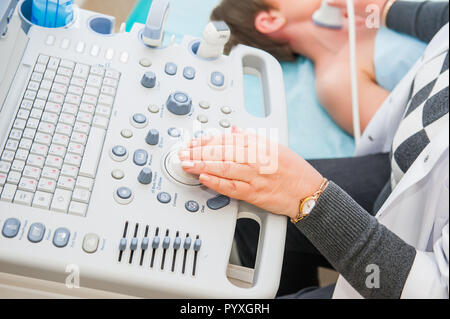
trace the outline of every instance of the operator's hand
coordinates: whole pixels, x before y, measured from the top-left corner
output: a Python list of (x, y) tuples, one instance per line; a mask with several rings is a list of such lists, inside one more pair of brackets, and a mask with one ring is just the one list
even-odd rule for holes
[(318, 190), (323, 180), (322, 176), (307, 162), (287, 147), (271, 142), (260, 136), (244, 132), (234, 128), (231, 134), (207, 138), (195, 139), (191, 141), (188, 147), (180, 151), (179, 155), (184, 170), (189, 173), (198, 175), (202, 184), (224, 195), (248, 202), (270, 212), (295, 218), (299, 211), (300, 200), (310, 196)]
[[(354, 4), (355, 11), (355, 15), (360, 18), (365, 18), (371, 13), (370, 6), (374, 5), (378, 6), (380, 15), (382, 15), (385, 6), (388, 0), (353, 0)], [(345, 15), (347, 15), (347, 9), (346, 0), (327, 0), (327, 3), (331, 6), (337, 7), (342, 9)]]

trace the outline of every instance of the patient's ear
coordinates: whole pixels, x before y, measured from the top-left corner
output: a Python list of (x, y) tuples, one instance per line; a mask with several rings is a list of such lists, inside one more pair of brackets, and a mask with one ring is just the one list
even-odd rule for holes
[(276, 32), (280, 30), (284, 27), (286, 23), (286, 19), (279, 11), (275, 10), (271, 10), (267, 11), (262, 11), (258, 13), (255, 19), (255, 29), (264, 34), (268, 34)]

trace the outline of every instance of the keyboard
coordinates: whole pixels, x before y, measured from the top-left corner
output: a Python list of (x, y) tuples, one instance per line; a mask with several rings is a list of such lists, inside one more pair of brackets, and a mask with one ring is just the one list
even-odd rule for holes
[(88, 206), (107, 129), (120, 77), (120, 72), (110, 69), (78, 63), (68, 60), (41, 54), (37, 60), (10, 131), (0, 159), (0, 200), (57, 212), (81, 216), (86, 216)]

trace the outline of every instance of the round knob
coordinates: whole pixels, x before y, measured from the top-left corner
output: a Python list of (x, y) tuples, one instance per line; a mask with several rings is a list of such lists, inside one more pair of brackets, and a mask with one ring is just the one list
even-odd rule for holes
[(198, 176), (185, 172), (181, 165), (181, 162), (178, 156), (178, 150), (177, 150), (170, 153), (166, 156), (164, 165), (167, 172), (174, 180), (180, 183), (191, 186), (197, 186), (201, 184), (199, 181)]
[(171, 94), (168, 99), (166, 103), (168, 108), (171, 113), (178, 115), (186, 115), (190, 113), (192, 105), (192, 101), (190, 97), (185, 93), (181, 92), (176, 92), (172, 94)]
[(147, 71), (143, 76), (141, 82), (142, 86), (143, 86), (146, 88), (154, 88), (156, 85), (156, 76), (154, 72), (151, 71)]
[(144, 168), (143, 168), (138, 176), (138, 181), (142, 184), (147, 185), (151, 183), (152, 181), (152, 172), (150, 168), (146, 167)]
[(147, 144), (152, 145), (157, 145), (159, 142), (159, 131), (155, 129), (151, 129), (148, 133), (145, 140)]

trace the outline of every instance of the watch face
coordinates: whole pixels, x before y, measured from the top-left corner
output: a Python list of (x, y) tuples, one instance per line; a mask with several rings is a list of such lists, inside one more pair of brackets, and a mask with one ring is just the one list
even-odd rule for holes
[(314, 199), (310, 199), (306, 201), (305, 201), (302, 208), (302, 212), (305, 216), (306, 215), (310, 214), (312, 210), (313, 210), (316, 205), (316, 201)]

